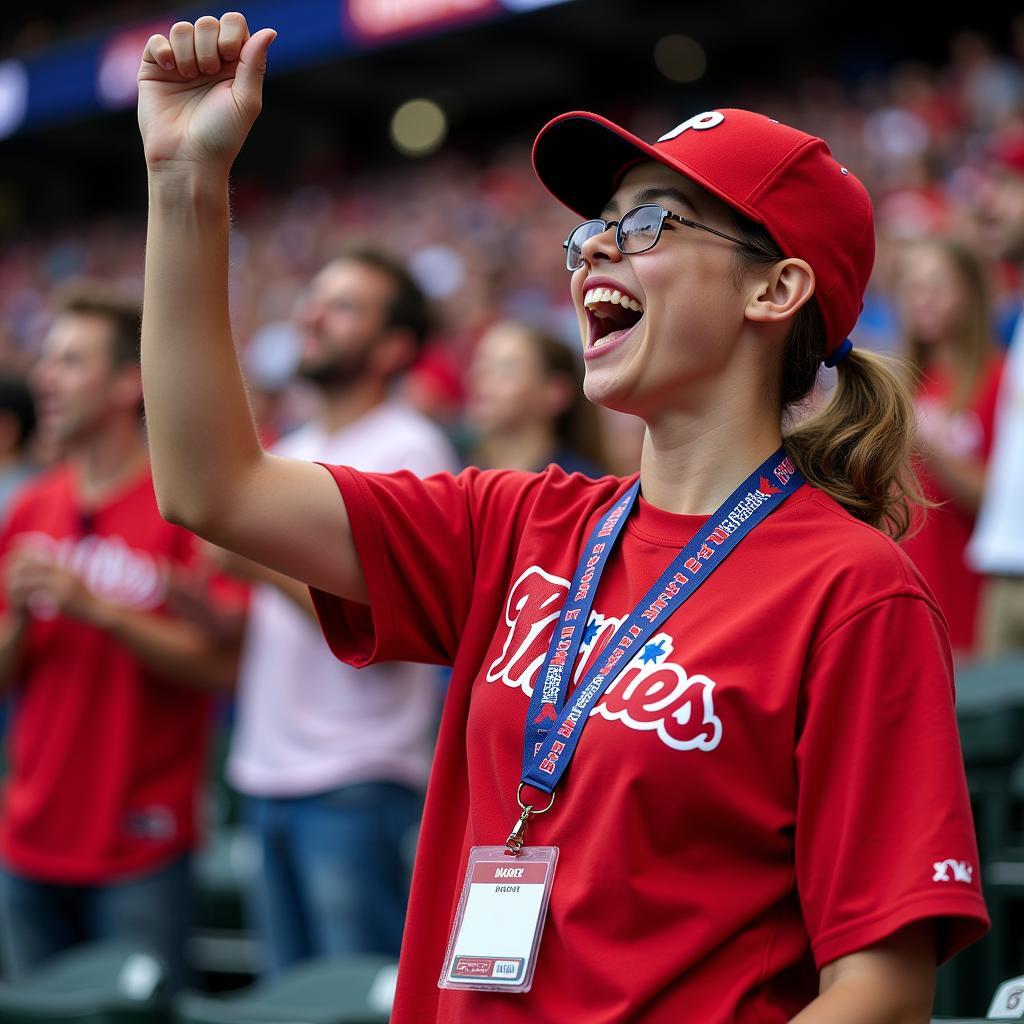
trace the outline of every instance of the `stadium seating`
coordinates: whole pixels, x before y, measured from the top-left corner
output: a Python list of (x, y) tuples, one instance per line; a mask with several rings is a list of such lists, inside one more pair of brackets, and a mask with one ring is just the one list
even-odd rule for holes
[(983, 887), (992, 920), (992, 931), (983, 941), (968, 949), (940, 971), (936, 1007), (948, 1013), (983, 1007), (1001, 980), (1020, 971), (1022, 964), (1016, 959), (1024, 939), (1021, 929), (1021, 908), (1024, 904), (1024, 659), (1016, 657), (962, 665), (957, 670), (957, 704), (961, 741), (978, 835)]
[(230, 731), (226, 726), (217, 731), (212, 747), (204, 813), (204, 841), (195, 858), (193, 871), (198, 907), (197, 927), (189, 941), (187, 959), (205, 989), (218, 991), (250, 982), (259, 971), (262, 957), (258, 941), (246, 926), (243, 904), (244, 888), (258, 867), (259, 852), (240, 822), (241, 798), (228, 784), (225, 769), (230, 743)]
[(393, 997), (397, 964), (385, 956), (320, 958), (300, 965), (278, 979), (261, 982), (247, 989), (217, 997), (184, 993), (175, 1004), (176, 1024), (254, 1024), (285, 1021), (306, 1024), (387, 1024)]
[(165, 969), (159, 957), (133, 945), (116, 942), (81, 945), (54, 958), (24, 979), (0, 983), (0, 1024), (37, 1024), (48, 1021), (58, 1024), (169, 1024), (171, 1019)]

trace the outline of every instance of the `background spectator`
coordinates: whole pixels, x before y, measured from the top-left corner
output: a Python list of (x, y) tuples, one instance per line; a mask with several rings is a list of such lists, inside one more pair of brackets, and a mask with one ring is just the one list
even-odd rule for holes
[[(984, 651), (991, 655), (1024, 648), (1024, 527), (1020, 510), (1024, 509), (1024, 314), (1018, 316), (996, 409), (994, 450), (976, 530), (971, 540), (970, 553), (974, 567), (988, 576), (982, 607), (981, 625)], [(1009, 262), (1020, 275), (1024, 270), (1024, 133), (1002, 137), (995, 146), (991, 178), (982, 192), (979, 211), (983, 237), (995, 255)]]
[(468, 462), (486, 468), (541, 470), (553, 462), (570, 473), (580, 472), (593, 477), (609, 472), (598, 408), (589, 403), (582, 393), (582, 373), (574, 352), (563, 342), (516, 321), (501, 321), (490, 328), (477, 344), (467, 378), (467, 424), (471, 437)]
[(22, 489), (0, 537), (4, 587), (0, 600), (0, 683), (15, 693), (9, 769), (0, 821), (0, 938), (6, 970), (16, 976), (75, 943), (101, 938), (129, 939), (162, 955), (172, 989), (185, 981), (184, 941), (190, 927), (190, 852), (196, 841), (194, 807), (206, 751), (208, 692), (232, 685), (238, 649), (166, 614), (167, 575), (195, 563), (198, 542), (194, 536), (163, 521), (158, 512), (140, 425), (141, 399), (137, 304), (88, 289), (66, 300), (48, 332), (34, 376), (42, 428), (66, 453), (66, 461)]
[(986, 462), (991, 446), (996, 394), (1002, 365), (992, 338), (992, 321), (981, 264), (965, 247), (950, 241), (934, 239), (910, 244), (903, 253), (898, 293), (905, 334), (905, 352), (913, 367), (918, 425), (918, 457), (916, 466), (923, 493), (936, 506), (918, 515), (917, 532), (904, 542), (939, 602), (949, 624), (953, 651), (970, 654), (974, 648), (980, 578), (965, 562), (965, 552), (982, 495)]
[[(261, 855), (248, 899), (253, 923), (260, 937), (267, 973), (275, 974), (308, 957), (348, 953), (398, 954), (404, 921), (410, 859), (429, 769), (438, 704), (433, 668), (421, 665), (389, 664), (358, 671), (337, 661), (320, 637), (308, 588), (287, 577), (224, 551), (219, 553), (224, 568), (254, 583), (242, 663), (236, 726), (228, 768), (231, 781), (246, 797), (246, 818)], [(424, 296), (400, 263), (374, 249), (358, 248), (330, 262), (313, 279), (298, 307), (301, 376), (316, 389), (320, 408), (309, 423), (283, 438), (272, 450), (294, 458), (340, 463), (374, 471), (409, 470), (423, 476), (455, 468), (455, 458), (440, 429), (391, 395), (426, 338), (428, 315)]]

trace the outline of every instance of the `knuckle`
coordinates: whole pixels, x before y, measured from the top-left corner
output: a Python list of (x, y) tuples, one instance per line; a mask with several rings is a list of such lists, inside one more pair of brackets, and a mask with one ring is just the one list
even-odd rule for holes
[(195, 24), (196, 28), (208, 29), (219, 25), (219, 20), (213, 16), (207, 15), (199, 18)]
[(170, 34), (173, 36), (180, 36), (191, 33), (193, 31), (193, 27), (191, 23), (184, 21), (180, 21), (173, 24), (170, 30)]

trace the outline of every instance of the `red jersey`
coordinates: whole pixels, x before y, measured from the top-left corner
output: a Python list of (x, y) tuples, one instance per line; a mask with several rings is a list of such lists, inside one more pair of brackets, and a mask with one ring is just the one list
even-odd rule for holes
[[(148, 672), (132, 652), (102, 630), (36, 605), (27, 632), (9, 742), (10, 768), (0, 821), (0, 855), (11, 869), (38, 880), (65, 883), (102, 883), (161, 866), (191, 846), (195, 839), (194, 802), (204, 763), (210, 708), (206, 695)], [(194, 535), (161, 519), (148, 470), (90, 514), (83, 512), (71, 469), (62, 467), (25, 486), (0, 535), (0, 561), (18, 546), (31, 545), (77, 573), (94, 593), (135, 610), (162, 613), (166, 594), (165, 571), (169, 565), (194, 562), (197, 549)]]
[[(973, 530), (975, 515), (963, 509), (923, 462), (918, 461), (915, 466), (923, 494), (938, 506), (917, 516), (918, 531), (903, 541), (903, 546), (915, 563), (931, 589), (949, 624), (951, 646), (956, 651), (968, 652), (974, 651), (981, 577), (967, 565), (965, 551)], [(987, 462), (991, 450), (997, 396), (1003, 359), (993, 359), (984, 374), (980, 386), (967, 407), (953, 413), (948, 408), (948, 402), (955, 383), (948, 375), (932, 371), (923, 376), (915, 401), (922, 434), (931, 439), (932, 444), (953, 455), (983, 464)]]
[[(454, 665), (420, 836), (393, 1021), (525, 1024), (540, 1021), (767, 1024), (787, 1021), (817, 994), (817, 969), (922, 918), (939, 918), (942, 959), (983, 934), (988, 927), (953, 704), (951, 665), (944, 621), (913, 566), (896, 545), (806, 484), (746, 537), (703, 587), (643, 647), (596, 705), (551, 812), (530, 822), (527, 843), (561, 848), (533, 989), (527, 995), (439, 990), (437, 984), (470, 846), (501, 844), (520, 813), (516, 802), (529, 697), (586, 537), (627, 482), (610, 477), (594, 481), (552, 467), (543, 474), (467, 471), (459, 476), (369, 475), (331, 466), (347, 507), (370, 594), (369, 607), (313, 592), (326, 635), (336, 655), (360, 666), (375, 660), (420, 660)], [(640, 500), (601, 579), (574, 676), (575, 680), (705, 518), (666, 513)]]

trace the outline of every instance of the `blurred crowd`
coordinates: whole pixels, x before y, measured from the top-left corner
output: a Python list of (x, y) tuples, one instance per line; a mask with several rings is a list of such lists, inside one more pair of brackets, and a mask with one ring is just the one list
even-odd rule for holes
[[(488, 155), (454, 153), (352, 175), (321, 165), (288, 195), (270, 193), (255, 179), (235, 182), (231, 293), (235, 331), (263, 440), (299, 457), (371, 463), (367, 469), (490, 467), (629, 473), (637, 468), (640, 439), (635, 423), (592, 409), (580, 400), (575, 328), (561, 243), (574, 220), (535, 183), (524, 138)], [(1024, 243), (1024, 198), (1020, 209), (1020, 253), (1000, 230), (1009, 187), (1024, 193), (1024, 17), (999, 52), (978, 34), (956, 35), (945, 67), (906, 64), (848, 89), (831, 80), (811, 80), (789, 95), (761, 92), (727, 99), (828, 139), (837, 158), (862, 177), (875, 199), (879, 250), (869, 298), (854, 337), (856, 344), (903, 354), (918, 402), (920, 484), (935, 506), (907, 547), (943, 604), (958, 656), (1023, 647), (1020, 581), (1024, 568), (999, 559), (1019, 546), (1024, 521), (992, 507), (992, 478), (985, 465), (998, 455), (1003, 476), (1024, 475), (1024, 452), (999, 439), (1001, 404), (1014, 385), (1008, 383), (1008, 347), (1020, 313)], [(276, 968), (341, 943), (397, 954), (402, 903), (382, 935), (352, 939), (316, 916), (322, 907), (354, 905), (323, 880), (302, 892), (321, 866), (308, 852), (358, 846), (359, 828), (375, 828), (376, 854), (351, 870), (379, 904), (402, 883), (402, 863), (381, 867), (416, 821), (434, 712), (425, 703), (403, 727), (388, 708), (410, 706), (404, 669), (374, 687), (373, 707), (361, 703), (368, 688), (323, 683), (337, 669), (316, 633), (309, 596), (251, 565), (212, 550), (193, 550), (172, 532), (160, 541), (183, 567), (207, 561), (201, 588), (183, 572), (172, 582), (169, 614), (192, 631), (163, 638), (156, 656), (144, 621), (114, 626), (109, 607), (77, 605), (68, 584), (29, 560), (7, 599), (45, 590), (53, 608), (131, 646), (144, 679), (174, 655), (172, 672), (190, 679), (189, 651), (239, 650), (245, 684), (231, 771), (249, 801), (248, 822), (263, 844), (265, 875), (252, 900)], [(70, 455), (101, 495), (145, 476), (144, 455), (133, 445), (140, 393), (118, 373), (73, 376), (95, 353), (89, 332), (110, 313), (66, 298), (67, 285), (85, 280), (126, 296), (141, 295), (144, 225), (142, 217), (75, 223), (47, 236), (27, 229), (0, 253), (0, 496), (5, 508), (38, 468)], [(28, 805), (45, 786), (35, 779), (19, 808), (23, 829), (0, 852), (50, 886), (52, 865), (37, 847), (68, 842), (59, 834), (43, 836)], [(341, 756), (331, 721), (341, 722), (350, 745), (385, 734), (408, 756), (365, 773), (366, 757)], [(223, 688), (221, 676), (184, 684), (189, 698), (161, 696), (147, 714), (170, 716), (195, 737), (196, 691)], [(81, 553), (103, 532), (88, 499), (60, 486)], [(648, 108), (615, 113), (642, 136), (656, 137), (691, 112)], [(0, 924), (9, 938), (26, 924), (1, 904), (19, 902), (39, 920), (41, 892), (0, 886)], [(376, 356), (353, 342), (342, 359), (311, 349), (311, 338), (376, 337)], [(60, 884), (106, 884), (99, 851), (81, 859)], [(132, 822), (148, 842), (169, 823), (153, 815)], [(116, 870), (155, 866), (128, 844)], [(276, 686), (290, 672), (305, 684), (291, 705)], [(430, 331), (410, 298), (418, 286), (433, 309)], [(103, 391), (102, 407), (81, 405), (90, 385)], [(1013, 584), (984, 597), (983, 575)], [(105, 769), (128, 786), (129, 762)], [(59, 429), (35, 431), (34, 393), (43, 423)], [(251, 588), (238, 601), (228, 579)], [(364, 819), (371, 804), (380, 816), (369, 827)], [(988, 533), (974, 533), (981, 509)], [(249, 600), (249, 628), (237, 605)], [(184, 790), (199, 783), (195, 765)]]
[[(576, 326), (570, 314), (560, 246), (573, 217), (548, 197), (531, 173), (527, 135), (492, 153), (466, 155), (448, 150), (424, 162), (392, 162), (353, 174), (319, 155), (304, 184), (285, 195), (271, 193), (257, 180), (235, 180), (233, 255), (233, 315), (239, 341), (256, 349), (252, 374), (276, 379), (287, 371), (286, 336), (272, 330), (288, 320), (306, 281), (342, 245), (364, 240), (402, 254), (437, 306), (441, 327), (421, 375), (433, 385), (432, 401), (440, 415), (453, 415), (463, 394), (459, 370), (482, 330), (496, 317), (516, 316), (571, 339)], [(859, 328), (861, 340), (897, 348), (901, 331), (892, 307), (896, 256), (903, 240), (939, 233), (957, 235), (977, 249), (972, 207), (979, 182), (980, 160), (994, 135), (1024, 126), (1024, 20), (1015, 21), (1008, 53), (997, 53), (985, 38), (965, 32), (951, 40), (950, 62), (941, 69), (910, 63), (868, 78), (852, 91), (829, 79), (807, 80), (794, 92), (738, 94), (721, 100), (762, 112), (827, 139), (838, 159), (854, 169), (874, 196), (880, 245), (872, 297)], [(140, 217), (76, 223), (48, 236), (29, 229), (5, 247), (0, 273), (0, 355), (5, 365), (24, 365), (37, 345), (52, 293), (62, 282), (78, 277), (99, 279), (132, 293), (140, 292), (144, 221)], [(689, 112), (648, 106), (625, 109), (619, 101), (612, 113), (645, 137), (656, 137)], [(991, 268), (996, 310), (1006, 328), (1005, 296), (1013, 283), (1000, 268)]]

